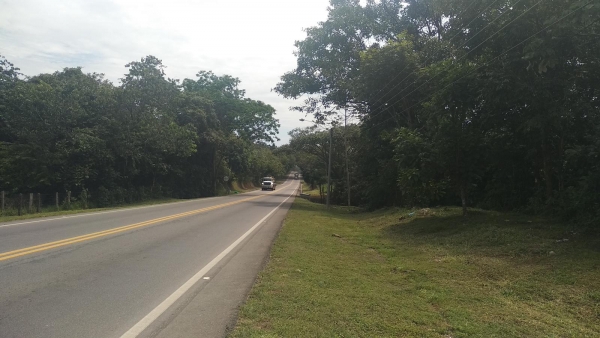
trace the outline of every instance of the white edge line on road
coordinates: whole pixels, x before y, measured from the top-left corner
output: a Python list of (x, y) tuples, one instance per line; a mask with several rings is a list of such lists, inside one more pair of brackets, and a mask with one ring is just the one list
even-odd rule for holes
[(136, 337), (140, 334), (162, 314), (180, 298), (210, 270), (217, 264), (238, 245), (257, 228), (270, 216), (276, 211), (291, 197), (296, 193), (296, 188), (284, 201), (283, 201), (253, 226), (246, 232), (206, 265), (168, 297), (149, 313), (131, 328), (120, 337), (123, 338), (131, 338)]
[[(153, 205), (136, 207), (126, 208), (120, 208), (116, 210), (103, 211), (95, 212), (84, 213), (76, 215), (57, 217), (51, 218), (47, 218), (31, 221), (22, 222), (18, 223), (4, 224), (5, 225), (0, 224), (0, 228), (5, 227), (43, 222), (59, 220), (81, 217), (92, 216), (103, 214), (119, 212), (141, 209), (148, 208), (170, 205), (178, 204), (195, 202), (203, 200), (212, 199), (225, 198), (229, 196), (213, 196), (215, 197), (210, 197), (198, 198), (185, 201), (157, 204)], [(253, 190), (248, 192), (239, 194), (238, 195), (249, 193), (257, 191), (258, 190)], [(285, 185), (287, 182), (281, 185)], [(229, 195), (234, 196), (236, 195)]]

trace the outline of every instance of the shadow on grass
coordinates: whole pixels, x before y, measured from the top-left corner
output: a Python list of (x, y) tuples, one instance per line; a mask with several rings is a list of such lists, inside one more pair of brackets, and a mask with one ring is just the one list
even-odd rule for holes
[(305, 201), (294, 204), (293, 208), (298, 210), (317, 211), (336, 218), (356, 220), (361, 224), (380, 228), (383, 235), (400, 245), (402, 243), (421, 244), (431, 246), (442, 246), (450, 250), (477, 250), (491, 254), (521, 256), (530, 253), (538, 255), (561, 249), (582, 248), (600, 252), (600, 227), (582, 227), (567, 223), (563, 223), (544, 217), (515, 213), (504, 213), (484, 210), (470, 209), (467, 216), (463, 217), (459, 207), (432, 208), (427, 216), (419, 216), (419, 211), (394, 208), (389, 208), (368, 212), (363, 209), (334, 206), (328, 211), (324, 205)]
[(335, 218), (340, 218), (344, 219), (355, 220), (357, 216), (364, 214), (365, 212), (363, 208), (356, 207), (338, 206), (331, 206), (329, 210), (327, 209), (326, 205), (320, 203), (316, 203), (309, 200), (298, 197), (296, 197), (296, 201), (302, 200), (302, 202), (293, 204), (292, 210), (319, 212), (325, 215)]
[(457, 214), (424, 216), (408, 219), (390, 218), (390, 222), (383, 229), (383, 235), (393, 241), (397, 247), (407, 243), (415, 245), (441, 248), (449, 254), (472, 254), (490, 257), (504, 257), (521, 258), (525, 260), (546, 258), (559, 253), (564, 258), (571, 257), (575, 259), (583, 251), (600, 251), (600, 238), (597, 229), (582, 228), (572, 224), (562, 223), (533, 216), (514, 213), (502, 213), (474, 210), (466, 217)]
[(329, 216), (379, 228), (383, 237), (391, 240), (394, 246), (398, 248), (406, 244), (441, 248), (451, 254), (463, 254), (468, 253), (479, 254), (490, 257), (539, 257), (561, 252), (565, 254), (571, 254), (575, 251), (588, 250), (600, 252), (600, 229), (585, 227), (554, 221), (547, 218), (517, 213), (504, 213), (471, 209), (465, 218), (458, 207), (431, 208), (426, 216), (419, 216), (419, 211), (391, 208), (368, 212), (357, 208), (337, 207), (326, 210), (324, 205), (306, 202), (294, 204), (294, 209), (301, 210), (317, 211)]
[(471, 232), (473, 227), (479, 225), (483, 222), (487, 224), (490, 220), (490, 216), (481, 211), (474, 211), (465, 217), (461, 215), (452, 214), (439, 216), (435, 215), (422, 217), (414, 217), (401, 220), (388, 228), (388, 234), (393, 237), (396, 236), (429, 237), (433, 236), (438, 237), (450, 237), (465, 232)]

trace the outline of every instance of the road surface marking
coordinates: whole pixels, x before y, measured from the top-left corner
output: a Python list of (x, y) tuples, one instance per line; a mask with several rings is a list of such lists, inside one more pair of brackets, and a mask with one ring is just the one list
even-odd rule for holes
[[(50, 218), (46, 218), (30, 221), (0, 225), (0, 227), (8, 227), (17, 225), (21, 225), (35, 223), (72, 218), (91, 216), (103, 214), (127, 211), (148, 208), (158, 207), (168, 205), (188, 203), (201, 201), (211, 199), (224, 198), (228, 196), (215, 196), (211, 197), (197, 198), (189, 200), (174, 202), (170, 202), (151, 205), (145, 206), (133, 207), (129, 207), (119, 208), (115, 210), (101, 211), (95, 212), (95, 211), (73, 215), (63, 216)], [(246, 193), (254, 192), (258, 190), (253, 190)]]
[(245, 233), (235, 241), (199, 271), (162, 302), (155, 308), (131, 328), (120, 337), (123, 338), (132, 338), (136, 337), (141, 333), (153, 322), (181, 297), (211, 269), (217, 264), (229, 253), (276, 211), (291, 197), (295, 194), (295, 189), (287, 198), (260, 220)]
[[(36, 220), (14, 223), (0, 225), (0, 228), (4, 227), (8, 227), (27, 224), (37, 223), (49, 221), (91, 216), (103, 214), (120, 212), (141, 209), (164, 206), (167, 205), (179, 204), (195, 202), (210, 199), (223, 198), (228, 196), (216, 196), (212, 197), (197, 198), (189, 200), (176, 202), (171, 202), (159, 204), (145, 206), (133, 207), (129, 207), (119, 208), (115, 210), (102, 211), (94, 212), (95, 211), (73, 215), (55, 217), (51, 218), (45, 218)], [(288, 184), (287, 181), (281, 185), (283, 186)], [(254, 192), (258, 190), (253, 190), (246, 193)]]
[(203, 208), (150, 220), (119, 227), (97, 232), (56, 241), (6, 252), (0, 254), (0, 261), (3, 261), (35, 253), (73, 244), (130, 230), (166, 221), (193, 215), (233, 205), (260, 198), (268, 195), (271, 193), (258, 195), (253, 197), (231, 202)]
[(44, 218), (31, 221), (27, 221), (23, 222), (6, 224), (0, 225), (0, 227), (9, 227), (19, 225), (29, 224), (57, 220), (61, 220), (65, 219), (83, 217), (99, 215), (103, 214), (120, 212), (141, 209), (170, 205), (187, 203), (196, 202), (207, 199), (212, 198), (216, 198), (227, 197), (225, 196), (216, 196), (218, 197), (200, 198), (183, 201), (176, 202), (172, 202), (136, 207), (129, 207), (119, 208), (115, 210), (101, 211), (96, 212), (94, 211), (78, 214), (67, 216), (62, 216), (50, 218)]

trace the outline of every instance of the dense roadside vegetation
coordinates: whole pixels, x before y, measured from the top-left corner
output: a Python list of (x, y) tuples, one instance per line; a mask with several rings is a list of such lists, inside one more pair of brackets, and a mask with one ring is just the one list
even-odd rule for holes
[(328, 211), (323, 205), (296, 198), (272, 251), (270, 262), (260, 275), (246, 303), (241, 309), (237, 325), (230, 337), (596, 337), (600, 331), (600, 294), (598, 287), (600, 254), (598, 237), (567, 225), (535, 216), (472, 209), (470, 218), (461, 217), (461, 208), (436, 208), (414, 211), (392, 208), (369, 212), (359, 212), (354, 208), (336, 206)]
[[(550, 1), (526, 0), (481, 1), (459, 0), (385, 0), (379, 1), (331, 0), (328, 19), (306, 30), (308, 37), (296, 43), (297, 67), (283, 76), (275, 90), (285, 97), (306, 99), (306, 104), (296, 109), (316, 122), (319, 128), (294, 131), (290, 142), (306, 180), (317, 187), (326, 181), (329, 135), (325, 128), (334, 127), (332, 202), (347, 205), (346, 165), (350, 174), (351, 204), (372, 207), (458, 205), (500, 210), (530, 210), (536, 212), (551, 212), (566, 218), (589, 222), (600, 217), (600, 38), (600, 3), (588, 0)], [(343, 128), (343, 111), (361, 123)]]
[(263, 175), (283, 175), (291, 164), (284, 152), (279, 158), (273, 151), (279, 124), (270, 105), (246, 97), (238, 79), (227, 75), (219, 76), (209, 71), (199, 71), (194, 79), (175, 80), (166, 78), (162, 62), (153, 55), (126, 65), (128, 71), (117, 86), (104, 79), (101, 74), (84, 74), (80, 68), (69, 68), (53, 73), (27, 77), (20, 74), (17, 67), (0, 56), (0, 191), (6, 191), (7, 196), (33, 192), (48, 196), (52, 205), (55, 192), (60, 192), (63, 201), (66, 191), (72, 191), (73, 200), (85, 200), (88, 206), (100, 207), (162, 197), (189, 198), (215, 195), (224, 190), (223, 176), (227, 176), (241, 183), (255, 182)]

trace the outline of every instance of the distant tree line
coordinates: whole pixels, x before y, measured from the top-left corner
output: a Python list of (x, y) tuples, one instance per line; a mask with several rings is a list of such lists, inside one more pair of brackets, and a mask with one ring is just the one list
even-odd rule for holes
[(34, 192), (48, 193), (73, 191), (73, 196), (91, 195), (100, 206), (153, 197), (170, 197), (189, 198), (215, 195), (224, 188), (223, 177), (228, 176), (241, 182), (257, 181), (264, 175), (283, 175), (287, 169), (273, 152), (279, 124), (270, 105), (246, 97), (238, 79), (228, 75), (218, 76), (209, 71), (199, 71), (195, 79), (174, 80), (166, 78), (162, 61), (152, 55), (126, 65), (128, 71), (117, 86), (104, 79), (102, 74), (84, 74), (80, 68), (69, 68), (49, 74), (26, 77), (7, 59), (0, 56), (0, 189), (10, 194)]
[[(347, 134), (350, 165), (352, 203), (376, 208), (386, 206), (429, 206), (448, 204), (486, 208), (502, 210), (527, 210), (553, 213), (566, 217), (589, 221), (600, 217), (600, 3), (592, 0), (547, 1), (531, 0), (444, 0), (369, 0), (363, 5), (357, 0), (330, 0), (328, 19), (306, 30), (307, 38), (296, 42), (297, 68), (283, 75), (275, 90), (286, 98), (308, 97), (304, 105), (296, 108), (322, 126), (333, 121), (335, 143), (333, 171), (335, 202), (345, 203), (346, 184), (342, 135)], [(322, 128), (292, 131), (290, 146), (297, 150), (298, 164), (313, 183), (322, 184), (326, 173), (327, 132)], [(361, 121), (345, 131), (338, 119), (344, 109)]]

